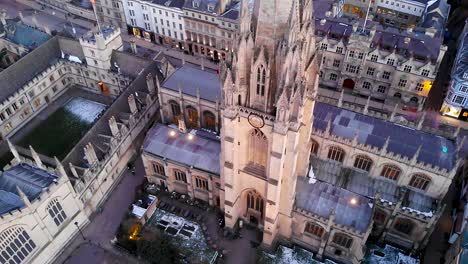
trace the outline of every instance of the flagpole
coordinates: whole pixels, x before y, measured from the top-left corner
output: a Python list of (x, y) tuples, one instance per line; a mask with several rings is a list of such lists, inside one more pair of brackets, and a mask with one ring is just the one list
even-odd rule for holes
[(364, 32), (364, 30), (365, 30), (368, 17), (370, 9), (371, 4), (373, 0), (369, 0), (369, 2), (366, 14), (365, 20), (364, 22), (362, 31)]
[(102, 34), (101, 26), (100, 25), (96, 10), (95, 4), (95, 0), (91, 0), (91, 2), (93, 9), (97, 24), (99, 32)]

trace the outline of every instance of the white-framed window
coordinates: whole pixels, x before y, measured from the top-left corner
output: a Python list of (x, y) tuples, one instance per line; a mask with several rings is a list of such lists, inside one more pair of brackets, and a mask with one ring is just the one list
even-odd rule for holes
[(386, 71), (384, 71), (382, 75), (383, 80), (384, 79), (387, 79), (387, 81), (390, 77), (391, 73)]
[(346, 71), (352, 73), (356, 73), (358, 71), (358, 67), (353, 65), (347, 64), (346, 67)]
[(371, 88), (371, 83), (367, 82), (363, 82), (362, 88), (370, 90)]
[(328, 156), (327, 154), (328, 159), (334, 160), (339, 162), (343, 162), (345, 155), (345, 154), (344, 150), (339, 147), (335, 146), (330, 146), (329, 149)]
[(325, 43), (321, 43), (321, 50), (327, 50), (328, 46), (329, 45)]
[(421, 91), (423, 90), (423, 84), (420, 82), (416, 84), (415, 90), (420, 92)]
[(367, 75), (373, 76), (375, 71), (375, 68), (369, 67), (367, 70)]
[(393, 59), (388, 59), (387, 62), (388, 65), (392, 65), (393, 66), (395, 62), (395, 60)]
[(342, 54), (343, 52), (343, 48), (341, 47), (337, 47), (336, 49), (336, 53)]
[(412, 66), (406, 65), (404, 67), (404, 71), (407, 72), (411, 72), (412, 68)]
[(350, 52), (349, 50), (349, 57), (353, 58), (355, 54), (355, 51), (351, 50)]
[(379, 85), (378, 88), (377, 92), (378, 91), (380, 93), (385, 93), (386, 91), (386, 87), (382, 85)]
[(428, 77), (430, 73), (430, 71), (426, 69), (423, 69), (421, 73), (422, 76)]
[(334, 67), (338, 68), (340, 65), (340, 60), (334, 59), (333, 63), (333, 67)]
[(48, 205), (46, 209), (49, 214), (54, 221), (54, 223), (58, 226), (59, 226), (64, 222), (67, 217), (66, 214), (63, 209), (57, 198), (54, 198)]
[(464, 79), (468, 79), (468, 72), (464, 72), (463, 77)]
[(354, 163), (354, 167), (365, 171), (369, 172), (373, 162), (372, 161), (371, 159), (366, 156), (362, 155), (358, 155), (356, 158)]
[(403, 79), (400, 79), (398, 85), (400, 87), (405, 87), (407, 83), (407, 80)]
[(371, 57), (371, 61), (376, 62), (378, 61), (378, 55), (372, 55)]
[(461, 87), (460, 85), (459, 91), (465, 93), (468, 91), (468, 86), (462, 85)]
[(0, 263), (25, 263), (25, 261), (31, 253), (37, 246), (28, 234), (22, 227), (15, 226), (7, 229), (0, 233)]
[(363, 59), (364, 53), (360, 52), (358, 55), (358, 59)]
[(338, 76), (336, 75), (338, 74), (331, 73), (329, 77), (330, 80), (332, 81), (336, 81)]
[(453, 103), (460, 104), (464, 104), (464, 103), (466, 99), (465, 97), (459, 95), (455, 95), (452, 100)]

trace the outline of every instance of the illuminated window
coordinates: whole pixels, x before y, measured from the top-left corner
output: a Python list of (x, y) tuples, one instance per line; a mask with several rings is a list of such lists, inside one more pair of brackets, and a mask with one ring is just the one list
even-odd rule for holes
[(323, 227), (319, 226), (319, 225), (308, 222), (305, 227), (305, 228), (304, 232), (310, 235), (320, 238), (323, 236), (324, 232), (325, 231)]
[(191, 106), (187, 106), (187, 116), (188, 126), (191, 128), (197, 128), (198, 126), (198, 112), (195, 108)]
[(362, 170), (369, 171), (372, 165), (372, 160), (366, 156), (362, 155), (358, 155), (355, 160), (354, 165), (354, 167)]
[(343, 10), (346, 12), (350, 11), (349, 10), (349, 6), (350, 5), (346, 4), (343, 6)]
[(380, 176), (384, 177), (391, 180), (397, 181), (401, 171), (397, 166), (393, 165), (384, 165), (381, 172)]
[(334, 160), (339, 162), (343, 162), (345, 154), (344, 150), (340, 148), (335, 146), (331, 146), (329, 149), (328, 155), (328, 159)]
[(181, 114), (181, 110), (180, 105), (176, 102), (171, 100), (169, 102), (171, 109), (173, 118), (173, 122), (177, 124), (178, 124), (178, 120)]
[(216, 117), (212, 112), (208, 111), (204, 111), (203, 114), (203, 128), (213, 131), (217, 130), (216, 129)]
[(424, 175), (420, 174), (415, 174), (411, 179), (408, 185), (422, 190), (426, 190), (431, 181), (430, 178)]
[(353, 14), (357, 14), (359, 12), (359, 8), (358, 7), (354, 7), (353, 10)]

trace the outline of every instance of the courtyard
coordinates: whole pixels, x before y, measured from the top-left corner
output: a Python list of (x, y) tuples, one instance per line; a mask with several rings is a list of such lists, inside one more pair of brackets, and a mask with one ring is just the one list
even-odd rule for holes
[[(15, 145), (19, 147), (18, 151), (24, 155), (26, 155), (30, 144), (38, 153), (50, 158), (56, 156), (59, 160), (63, 160), (71, 150), (94, 124), (105, 110), (114, 100), (110, 97), (89, 92), (78, 87), (73, 87), (46, 105), (37, 115), (32, 118), (9, 139)], [(8, 148), (5, 140), (0, 147), (0, 168), (2, 168), (11, 161), (13, 157)]]

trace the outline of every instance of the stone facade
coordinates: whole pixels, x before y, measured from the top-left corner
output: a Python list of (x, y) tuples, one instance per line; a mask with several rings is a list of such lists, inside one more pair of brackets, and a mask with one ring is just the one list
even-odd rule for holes
[(98, 16), (100, 22), (106, 24), (122, 28), (120, 29), (125, 29), (126, 27), (124, 9), (123, 5), (123, 1), (119, 0), (96, 0), (95, 2), (96, 8), (96, 12)]

